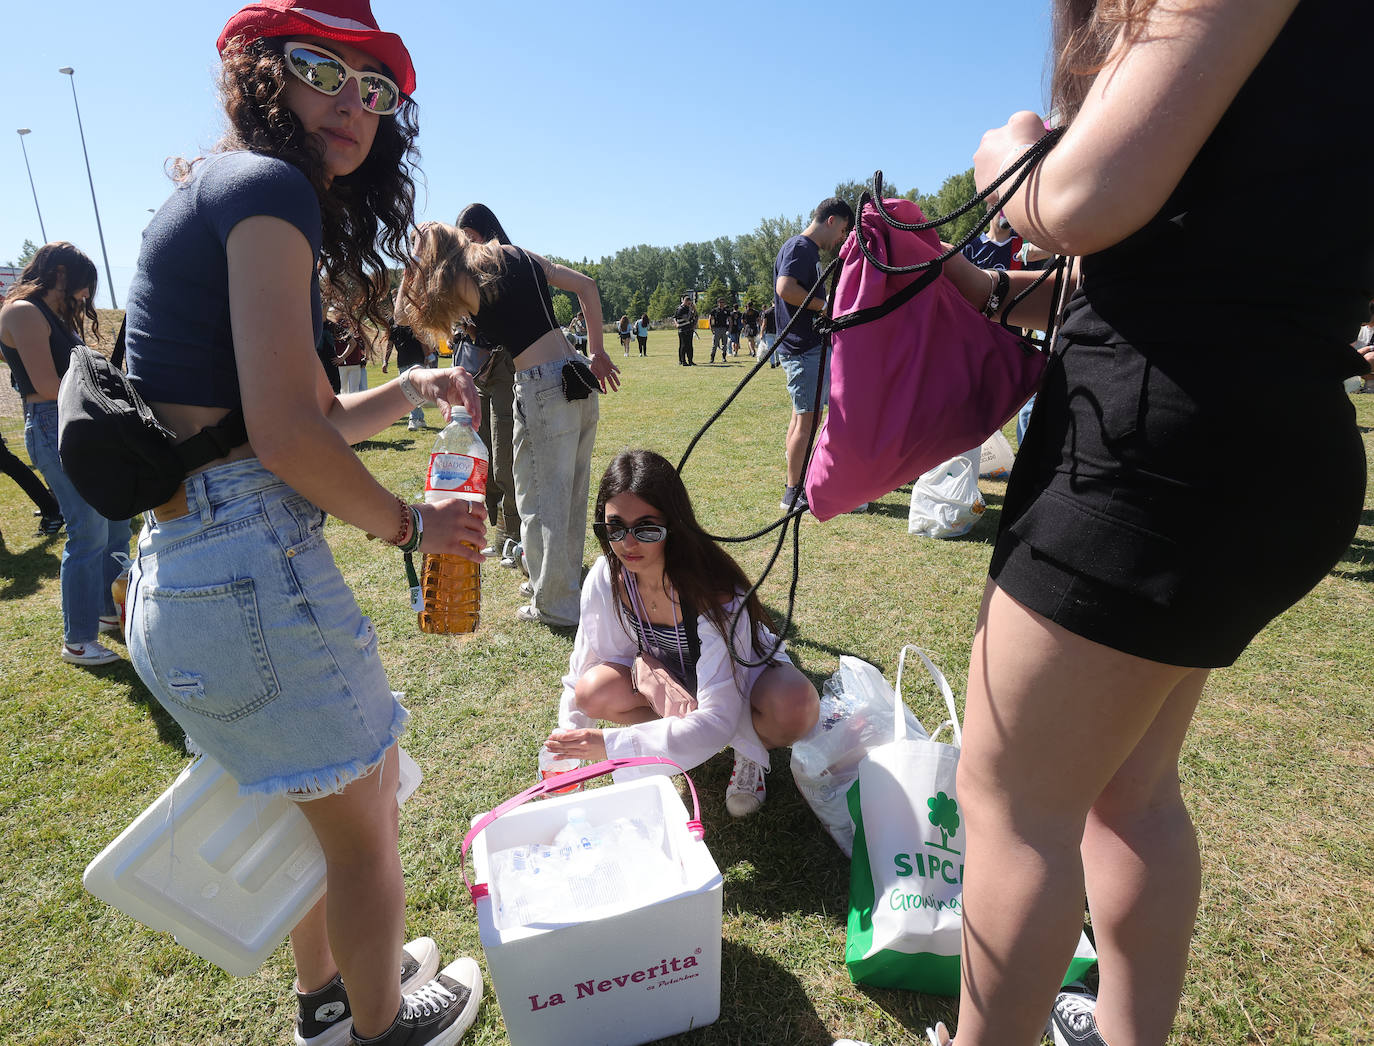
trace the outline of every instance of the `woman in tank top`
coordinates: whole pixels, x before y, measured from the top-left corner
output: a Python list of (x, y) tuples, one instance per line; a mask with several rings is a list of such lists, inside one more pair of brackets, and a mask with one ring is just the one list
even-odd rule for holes
[[(1321, 580), (1346, 549), (1360, 517), (1367, 465), (1342, 378), (1368, 370), (1374, 350), (1352, 351), (1348, 336), (1374, 285), (1374, 221), (1367, 208), (1303, 237), (1302, 247), (1252, 265), (1236, 254), (1236, 220), (1262, 213), (1273, 200), (1363, 198), (1374, 161), (1374, 142), (1358, 131), (1367, 118), (1366, 42), (1374, 31), (1374, 6), (1327, 0), (1057, 0), (1053, 104), (1067, 131), (1024, 187), (1002, 204), (1015, 230), (1052, 253), (1081, 256), (1082, 279), (1072, 294), (1009, 485), (971, 655), (957, 795), (968, 825), (959, 1046), (1037, 1042), (1050, 1015), (1056, 1044), (1164, 1044), (1178, 1008), (1200, 889), (1200, 853), (1180, 787), (1179, 756), (1210, 670), (1231, 664), (1258, 630)], [(984, 137), (975, 157), (975, 179), (982, 189), (1045, 132), (1040, 115), (1022, 111)], [(1100, 994), (1056, 993), (1082, 925), (1085, 885), (1101, 969)], [(1322, 509), (1299, 520), (1272, 510), (1274, 485), (1297, 473), (1322, 495)], [(982, 308), (1006, 283), (956, 256), (945, 269), (971, 303)], [(1012, 324), (1041, 328), (1051, 305), (1048, 288), (1009, 315)], [(1009, 273), (1011, 293), (1026, 288), (1036, 274)], [(1256, 461), (1251, 470), (1217, 468), (1236, 457)], [(1252, 453), (1257, 426), (1265, 449)], [(1233, 337), (1241, 321), (1253, 337)]]
[(398, 312), (411, 326), (446, 332), (455, 322), (470, 321), (490, 342), (506, 347), (515, 369), (514, 481), (529, 582), (521, 589), (532, 601), (516, 610), (518, 620), (571, 628), (578, 623), (578, 597), (585, 540), (591, 457), (599, 414), (597, 393), (619, 389), (618, 368), (603, 349), (601, 322), (588, 326), (590, 362), (572, 349), (554, 317), (549, 286), (575, 293), (586, 316), (601, 316), (600, 298), (594, 279), (523, 249), (494, 240), (479, 242), (453, 226), (430, 222), (417, 230), (398, 297)]
[[(811, 730), (818, 718), (818, 696), (807, 678), (794, 667), (773, 634), (769, 617), (756, 595), (746, 598), (750, 585), (739, 565), (700, 528), (681, 477), (667, 460), (650, 450), (620, 452), (607, 468), (598, 489), (593, 527), (603, 551), (582, 587), (581, 617), (560, 704), (560, 724), (544, 745), (558, 757), (593, 760), (633, 756), (663, 756), (690, 770), (728, 745), (734, 748), (734, 767), (724, 799), (728, 812), (735, 817), (752, 814), (763, 803), (769, 750), (790, 745)], [(695, 701), (691, 710), (658, 708), (636, 686), (632, 666), (641, 649), (652, 653)], [(597, 728), (597, 719), (616, 724), (608, 729)], [(736, 658), (763, 663), (746, 667)]]
[(67, 369), (72, 347), (82, 342), (87, 320), (98, 336), (98, 325), (93, 300), (98, 280), (94, 263), (71, 243), (57, 242), (40, 247), (6, 295), (0, 314), (0, 348), (11, 367), (13, 383), (24, 401), (25, 443), (30, 458), (56, 497), (67, 526), (59, 579), (63, 625), (62, 660), (81, 665), (102, 665), (118, 660), (120, 655), (98, 642), (99, 632), (122, 633), (122, 624), (112, 597), (111, 584), (124, 568), (116, 556), (128, 556), (130, 534), (129, 521), (107, 521), (81, 498), (63, 470), (57, 448), (57, 395), (60, 379)]

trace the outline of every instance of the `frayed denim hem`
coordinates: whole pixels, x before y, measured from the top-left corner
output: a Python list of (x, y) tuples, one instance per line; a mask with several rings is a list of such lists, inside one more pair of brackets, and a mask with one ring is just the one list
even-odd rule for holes
[(278, 795), (292, 802), (306, 802), (339, 793), (355, 780), (369, 775), (381, 764), (386, 754), (397, 742), (405, 729), (410, 713), (401, 703), (404, 693), (392, 691), (394, 713), (388, 737), (368, 759), (359, 759), (289, 775), (279, 775), (251, 783), (239, 783), (239, 795), (244, 797), (252, 795)]

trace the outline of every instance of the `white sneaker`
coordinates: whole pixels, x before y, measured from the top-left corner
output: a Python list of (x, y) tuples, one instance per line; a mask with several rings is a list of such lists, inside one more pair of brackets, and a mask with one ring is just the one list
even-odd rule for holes
[(936, 1025), (932, 1028), (928, 1027), (926, 1033), (931, 1046), (952, 1046), (953, 1040), (943, 1022), (937, 1021)]
[(519, 588), (519, 595), (529, 598), (533, 598), (534, 594), (534, 589), (531, 581), (527, 580), (520, 583)]
[(95, 639), (85, 643), (73, 646), (64, 644), (60, 652), (61, 659), (69, 663), (88, 666), (95, 666), (108, 664), (121, 659), (119, 654), (105, 647)]
[(103, 632), (118, 633), (122, 633), (123, 629), (122, 623), (119, 615), (102, 615), (98, 618), (99, 626), (99, 631)]
[(1096, 996), (1084, 990), (1061, 991), (1056, 998), (1052, 1011), (1049, 1025), (1055, 1046), (1107, 1046), (1098, 1029), (1095, 1019)]
[(419, 431), (422, 426), (414, 420), (412, 419), (408, 421), (407, 426), (408, 431)]
[(766, 797), (765, 774), (765, 767), (736, 751), (733, 771), (725, 795), (726, 810), (734, 817), (743, 817), (752, 814), (758, 810)]

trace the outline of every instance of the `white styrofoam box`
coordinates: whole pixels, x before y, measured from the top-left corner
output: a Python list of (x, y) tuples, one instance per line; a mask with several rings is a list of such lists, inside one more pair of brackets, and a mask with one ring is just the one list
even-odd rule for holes
[(499, 999), (511, 1046), (578, 1043), (605, 1046), (633, 1046), (713, 1023), (720, 1013), (722, 878), (705, 844), (687, 831), (688, 812), (667, 776), (652, 776), (519, 807), (497, 819), (476, 837), (472, 852), (477, 883), (489, 883), (489, 854), (518, 845), (551, 841), (573, 807), (582, 807), (593, 827), (620, 817), (663, 820), (665, 852), (682, 870), (682, 881), (668, 884), (661, 899), (602, 918), (565, 923), (498, 928), (491, 894), (477, 899), (477, 917), (491, 981)]
[[(173, 934), (180, 944), (236, 976), (251, 976), (325, 892), (325, 859), (317, 839), (297, 804), (280, 796), (239, 796), (238, 783), (213, 759), (202, 755), (88, 865), (82, 880), (86, 890), (149, 927)], [(422, 775), (417, 764), (400, 748), (398, 804), (416, 790)]]

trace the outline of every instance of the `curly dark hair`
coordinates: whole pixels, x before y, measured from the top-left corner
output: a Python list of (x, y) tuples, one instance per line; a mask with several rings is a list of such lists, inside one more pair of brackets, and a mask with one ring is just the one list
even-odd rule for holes
[[(64, 241), (55, 241), (40, 247), (23, 269), (19, 277), (4, 295), (4, 303), (41, 298), (60, 285), (66, 293), (62, 304), (56, 311), (60, 319), (85, 340), (85, 322), (89, 320), (95, 338), (99, 339), (99, 324), (94, 302), (98, 281), (98, 273), (91, 259), (71, 243)], [(90, 291), (84, 302), (76, 300), (75, 293), (84, 289)]]
[[(630, 492), (661, 512), (668, 530), (664, 554), (664, 570), (681, 600), (706, 617), (727, 639), (731, 635), (728, 603), (750, 591), (752, 586), (742, 568), (699, 526), (690, 497), (676, 469), (663, 456), (646, 449), (623, 450), (609, 463), (601, 479), (595, 503), (594, 520), (604, 524), (606, 503), (619, 494)], [(756, 593), (745, 602), (755, 656), (763, 656), (769, 653), (760, 640), (759, 625), (772, 630), (773, 622)], [(619, 605), (627, 605), (622, 566), (600, 526), (593, 528), (609, 566), (612, 588)]]
[[(407, 96), (395, 114), (380, 117), (376, 135), (366, 159), (354, 173), (328, 180), (324, 167), (322, 142), (307, 133), (286, 103), (286, 87), (290, 79), (282, 49), (283, 39), (258, 39), (251, 42), (231, 41), (223, 53), (219, 88), (229, 127), (214, 151), (246, 149), (285, 160), (302, 171), (314, 187), (320, 203), (323, 229), (321, 263), (328, 276), (326, 307), (332, 303), (356, 323), (367, 317), (384, 328), (389, 315), (390, 279), (384, 255), (399, 259), (408, 257), (408, 235), (414, 219), (413, 171), (420, 155), (414, 143), (419, 129), (415, 102)], [(180, 177), (189, 172), (190, 165), (181, 163), (174, 170)]]

